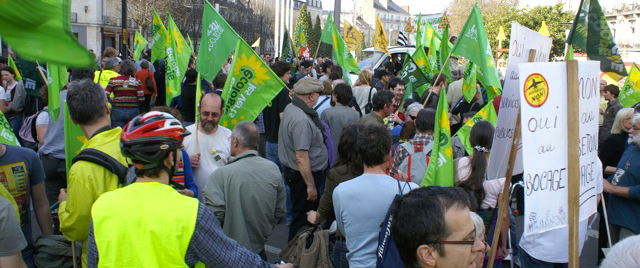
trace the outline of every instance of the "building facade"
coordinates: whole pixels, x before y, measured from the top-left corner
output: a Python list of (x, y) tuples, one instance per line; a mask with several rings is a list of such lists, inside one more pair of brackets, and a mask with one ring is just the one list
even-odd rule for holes
[[(71, 10), (71, 14), (72, 30), (81, 44), (99, 56), (106, 47), (113, 47), (120, 51), (122, 39), (122, 24), (121, 13), (118, 6), (121, 2), (114, 0), (86, 0), (82, 1), (72, 1)], [(133, 41), (134, 32), (138, 27), (132, 19), (127, 19), (127, 44)]]
[(622, 53), (633, 52), (640, 53), (640, 4), (635, 4), (631, 5), (624, 5), (617, 8), (612, 8), (606, 12), (605, 16), (615, 37), (618, 47)]

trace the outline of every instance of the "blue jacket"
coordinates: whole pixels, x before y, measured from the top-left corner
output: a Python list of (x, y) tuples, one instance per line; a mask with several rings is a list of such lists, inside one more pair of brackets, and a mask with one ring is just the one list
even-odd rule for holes
[[(609, 201), (607, 205), (609, 216), (609, 223), (627, 228), (636, 234), (640, 234), (640, 150), (635, 146), (628, 146), (617, 166), (618, 171), (625, 170), (618, 183), (617, 186), (629, 187), (629, 198), (627, 198), (611, 194), (609, 196)], [(609, 178), (610, 182), (615, 175)]]

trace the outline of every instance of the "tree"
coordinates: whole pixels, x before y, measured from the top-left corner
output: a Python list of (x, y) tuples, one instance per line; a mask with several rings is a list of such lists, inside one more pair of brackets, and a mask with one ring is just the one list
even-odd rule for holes
[(528, 8), (519, 13), (517, 20), (517, 22), (533, 30), (538, 31), (542, 24), (542, 21), (546, 21), (552, 40), (552, 48), (550, 57), (556, 57), (564, 55), (565, 43), (565, 29), (569, 29), (571, 25), (567, 24), (573, 20), (574, 15), (569, 11), (564, 10), (564, 4), (559, 3), (554, 6), (537, 6), (533, 8)]
[[(301, 27), (306, 35), (306, 40), (307, 44), (310, 44), (309, 35), (312, 29), (310, 14), (307, 10), (307, 5), (303, 4), (300, 10), (300, 12), (296, 23), (295, 28), (293, 39), (294, 46), (298, 49), (296, 54), (299, 54), (300, 50), (299, 43), (300, 29)], [(291, 33), (291, 28), (290, 31)], [(314, 52), (309, 52), (312, 53)]]
[[(319, 41), (321, 37), (322, 31), (321, 21), (319, 15), (317, 15), (310, 34), (309, 33), (310, 39), (311, 53), (316, 53), (317, 50), (318, 52)], [(315, 55), (311, 55), (312, 57)]]

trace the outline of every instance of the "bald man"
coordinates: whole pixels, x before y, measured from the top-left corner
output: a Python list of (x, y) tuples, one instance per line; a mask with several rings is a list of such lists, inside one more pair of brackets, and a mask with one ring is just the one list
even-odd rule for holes
[[(195, 183), (199, 189), (203, 189), (208, 177), (217, 169), (225, 165), (231, 153), (231, 138), (232, 132), (228, 129), (218, 124), (221, 117), (224, 113), (224, 101), (216, 93), (207, 93), (202, 98), (199, 106), (200, 122), (187, 127), (187, 130), (193, 134), (186, 137), (183, 144), (189, 156), (193, 170)], [(204, 197), (200, 194), (199, 198), (202, 202)]]

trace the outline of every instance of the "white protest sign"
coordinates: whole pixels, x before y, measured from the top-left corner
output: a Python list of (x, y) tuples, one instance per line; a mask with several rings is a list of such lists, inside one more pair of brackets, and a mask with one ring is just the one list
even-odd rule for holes
[(580, 120), (579, 140), (568, 141), (567, 88), (567, 69), (565, 62), (551, 63), (522, 63), (519, 68), (520, 78), (521, 116), (523, 168), (523, 178), (525, 185), (525, 234), (539, 233), (553, 229), (567, 226), (568, 220), (568, 142), (579, 142), (580, 154), (572, 157), (580, 157), (580, 220), (585, 219), (596, 211), (597, 179), (600, 175), (597, 154), (598, 112), (599, 92), (598, 84), (599, 70), (599, 62), (579, 62), (579, 104), (580, 115), (571, 115), (571, 120)]
[[(549, 57), (552, 41), (549, 37), (542, 35), (515, 22), (512, 22), (509, 52), (509, 55), (503, 89), (494, 136), (487, 173), (489, 179), (495, 179), (505, 176), (514, 133), (518, 110), (520, 104), (519, 87), (519, 77), (518, 64), (528, 62), (529, 50), (536, 49), (535, 62), (547, 62)], [(519, 148), (514, 166), (513, 175), (522, 173), (522, 156)]]

